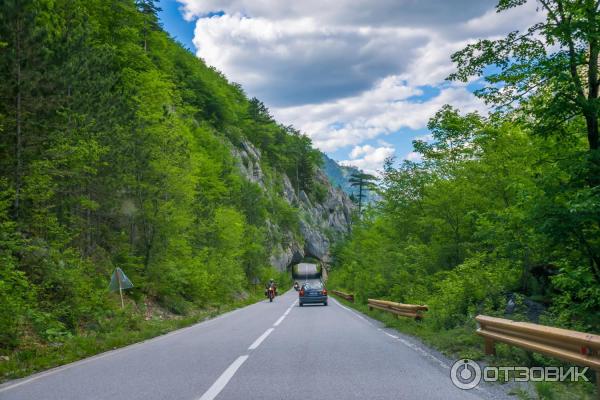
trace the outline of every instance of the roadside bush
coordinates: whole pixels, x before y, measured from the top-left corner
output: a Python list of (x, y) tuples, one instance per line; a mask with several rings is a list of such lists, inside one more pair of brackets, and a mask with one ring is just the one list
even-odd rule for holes
[(19, 331), (25, 321), (24, 320), (31, 298), (31, 288), (26, 278), (22, 272), (15, 270), (10, 257), (0, 257), (0, 348), (5, 348), (12, 349), (18, 345)]
[(434, 292), (427, 302), (430, 308), (430, 315), (437, 328), (448, 329), (463, 324), (465, 320), (487, 310), (495, 310), (504, 303), (504, 293), (515, 288), (518, 282), (518, 269), (506, 260), (499, 260), (491, 261), (480, 255), (478, 255), (469, 259), (451, 271), (437, 273), (433, 276)]

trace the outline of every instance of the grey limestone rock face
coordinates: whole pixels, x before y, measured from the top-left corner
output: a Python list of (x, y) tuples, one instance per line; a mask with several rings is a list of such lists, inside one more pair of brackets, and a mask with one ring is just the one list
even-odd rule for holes
[(261, 155), (260, 150), (256, 149), (251, 143), (244, 139), (241, 144), (241, 148), (233, 147), (232, 153), (236, 159), (238, 168), (244, 177), (250, 181), (256, 183), (263, 188), (267, 187), (264, 176), (260, 163)]
[(300, 230), (304, 239), (304, 245), (305, 255), (316, 258), (324, 262), (329, 262), (330, 260), (329, 250), (330, 244), (329, 239), (317, 228), (308, 224), (304, 221), (300, 221)]
[(284, 248), (279, 244), (275, 247), (270, 257), (270, 261), (271, 265), (281, 271), (286, 270), (290, 265), (295, 264), (299, 262), (304, 258), (305, 254), (303, 249), (299, 245), (297, 241), (293, 241), (290, 245)]
[[(340, 189), (333, 186), (322, 170), (318, 168), (315, 178), (317, 182), (326, 188), (326, 193), (320, 201), (313, 200), (303, 191), (297, 192), (288, 176), (280, 173), (277, 179), (281, 180), (278, 186), (283, 187), (280, 194), (285, 201), (299, 209), (301, 238), (295, 237), (287, 227), (275, 226), (271, 222), (267, 223), (269, 231), (283, 233), (284, 241), (273, 245), (270, 260), (271, 265), (282, 271), (299, 262), (306, 256), (314, 257), (325, 263), (329, 263), (331, 259), (330, 251), (332, 243), (350, 231), (351, 223), (351, 216), (354, 205), (347, 195)], [(264, 189), (275, 183), (268, 182), (260, 166), (261, 152), (247, 140), (242, 140), (241, 146), (232, 149), (232, 153), (236, 159), (239, 170), (246, 179), (257, 184)]]

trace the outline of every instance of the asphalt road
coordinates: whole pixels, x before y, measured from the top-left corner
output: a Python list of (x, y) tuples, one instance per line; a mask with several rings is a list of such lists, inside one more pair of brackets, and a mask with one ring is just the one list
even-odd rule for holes
[(293, 290), (279, 297), (272, 303), (265, 301), (225, 314), (217, 318), (144, 342), (1, 385), (0, 400), (73, 400), (96, 399), (158, 400), (267, 399), (444, 399), (485, 399), (498, 397), (484, 388), (466, 391), (454, 387), (450, 380), (448, 360), (418, 344), (383, 328), (376, 322), (343, 306), (331, 298), (327, 307), (321, 305), (297, 307), (297, 293)]

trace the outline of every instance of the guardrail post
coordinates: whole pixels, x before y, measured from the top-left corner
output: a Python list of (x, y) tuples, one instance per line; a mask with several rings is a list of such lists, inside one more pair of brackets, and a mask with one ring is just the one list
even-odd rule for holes
[(493, 339), (487, 338), (484, 339), (485, 343), (485, 354), (488, 355), (496, 355), (495, 343)]

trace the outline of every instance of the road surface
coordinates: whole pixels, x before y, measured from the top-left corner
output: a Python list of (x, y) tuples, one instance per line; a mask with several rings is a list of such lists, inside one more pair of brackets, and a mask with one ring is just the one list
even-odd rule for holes
[(0, 386), (0, 400), (81, 400), (88, 399), (159, 400), (266, 399), (438, 399), (443, 400), (497, 398), (485, 389), (464, 391), (454, 387), (450, 380), (448, 362), (423, 347), (380, 327), (378, 323), (342, 305), (331, 298), (327, 307), (321, 305), (298, 307), (296, 291), (290, 291), (271, 302), (265, 301), (225, 314), (219, 317), (151, 340), (103, 354)]

